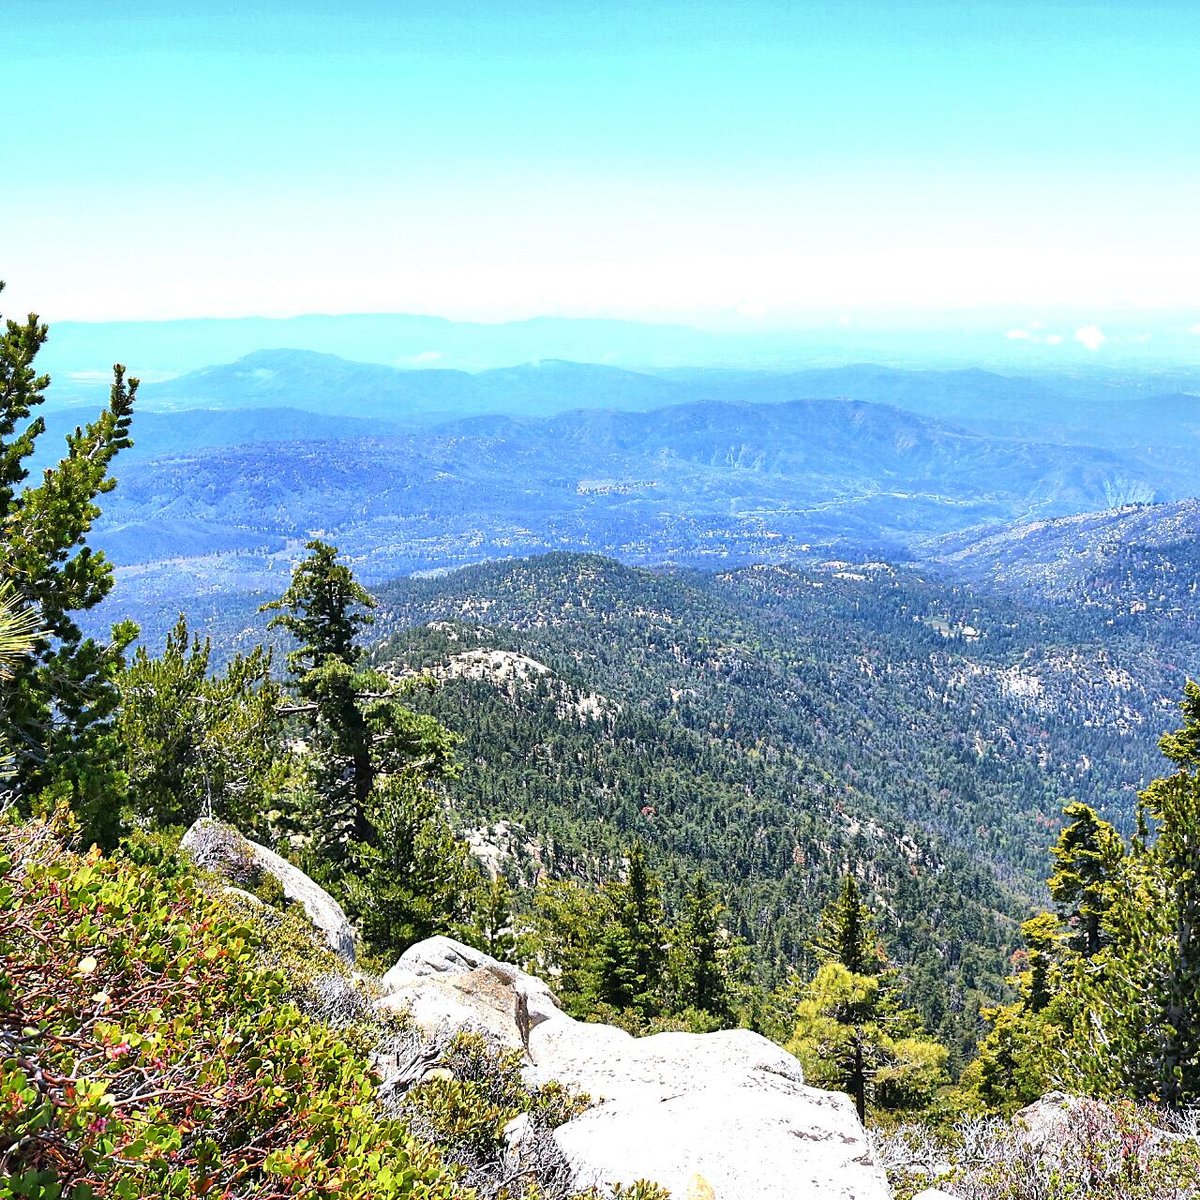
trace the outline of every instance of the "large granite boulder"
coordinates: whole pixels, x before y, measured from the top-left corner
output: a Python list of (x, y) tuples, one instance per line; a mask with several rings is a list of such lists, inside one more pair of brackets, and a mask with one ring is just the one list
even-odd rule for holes
[(507, 1045), (527, 1049), (527, 1081), (535, 1086), (555, 1079), (591, 1095), (595, 1106), (555, 1130), (555, 1143), (570, 1162), (579, 1188), (649, 1179), (664, 1185), (677, 1197), (714, 1197), (718, 1200), (781, 1200), (802, 1196), (815, 1200), (889, 1200), (889, 1189), (849, 1097), (805, 1086), (799, 1062), (779, 1047), (752, 1031), (734, 1030), (708, 1034), (665, 1033), (638, 1039), (614, 1027), (578, 1022), (560, 1011), (543, 981), (448, 938), (435, 938), (412, 947), (384, 979), (383, 1007), (409, 1010), (420, 1023), (442, 1028), (459, 1023), (485, 1030)]
[(234, 888), (256, 887), (265, 875), (274, 878), (282, 888), (286, 900), (302, 905), (310, 921), (336, 955), (349, 964), (355, 961), (354, 930), (339, 903), (302, 871), (272, 851), (246, 838), (231, 826), (209, 818), (201, 818), (195, 822), (183, 837), (180, 846), (200, 868), (212, 871), (227, 879)]
[(555, 1079), (588, 1093), (600, 1103), (555, 1131), (555, 1141), (575, 1168), (577, 1185), (655, 1180), (679, 1197), (709, 1189), (720, 1200), (771, 1200), (802, 1196), (820, 1200), (885, 1200), (891, 1193), (848, 1096), (804, 1086), (802, 1069), (794, 1057), (758, 1034), (742, 1029), (705, 1034), (665, 1033), (638, 1039), (612, 1027), (584, 1024), (562, 1016), (530, 1031), (531, 1083)]
[(383, 1010), (407, 1012), (416, 1023), (431, 1032), (450, 1027), (471, 1028), (488, 1034), (505, 1046), (525, 1049), (531, 1029), (553, 1016), (563, 1016), (550, 989), (542, 980), (453, 939), (439, 935), (411, 946), (381, 980), (384, 994), (378, 1003)]

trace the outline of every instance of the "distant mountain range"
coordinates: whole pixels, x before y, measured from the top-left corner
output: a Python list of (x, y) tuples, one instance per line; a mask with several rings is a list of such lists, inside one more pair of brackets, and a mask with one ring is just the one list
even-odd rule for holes
[[(596, 550), (631, 562), (688, 564), (798, 560), (837, 553), (909, 558), (919, 540), (966, 528), (1186, 496), (1200, 488), (1200, 460), (1158, 466), (1105, 449), (1011, 439), (955, 429), (888, 406), (847, 400), (797, 400), (758, 404), (711, 400), (634, 412), (586, 408), (540, 419), (486, 415), (402, 433), (344, 422), (342, 437), (328, 438), (330, 417), (248, 410), (147, 420), (148, 441), (172, 448), (149, 461), (135, 452), (122, 466), (119, 488), (108, 498), (95, 540), (127, 571), (126, 595), (148, 587), (164, 602), (182, 604), (195, 589), (195, 569), (218, 590), (274, 589), (305, 540), (316, 531), (341, 547), (367, 581), (555, 549)], [(262, 441), (273, 425), (315, 436), (289, 441)], [(237, 433), (248, 422), (254, 435)]]
[[(1004, 533), (1004, 527), (1139, 504), (1179, 502), (1200, 493), (1200, 398), (1185, 392), (1156, 394), (1142, 376), (1116, 383), (1059, 376), (1014, 377), (981, 370), (905, 370), (867, 364), (789, 372), (685, 366), (648, 373), (601, 364), (552, 360), (481, 371), (399, 368), (306, 350), (276, 348), (141, 387), (133, 447), (116, 463), (121, 486), (106, 501), (96, 540), (122, 568), (131, 606), (185, 606), (205, 595), (277, 590), (304, 542), (316, 532), (339, 545), (367, 581), (558, 549), (602, 552), (632, 563), (694, 565), (877, 556), (901, 561), (932, 555), (945, 569), (990, 586), (1016, 582), (1054, 598), (1069, 556), (1046, 535)], [(84, 413), (52, 406), (38, 466), (50, 461), (54, 440)], [(1044, 578), (1035, 581), (1029, 548), (1046, 543)], [(935, 540), (962, 533), (962, 544)]]
[(543, 318), (503, 323), (462, 322), (407, 314), (305, 315), (287, 319), (256, 318), (94, 323), (56, 322), (38, 365), (53, 376), (55, 395), (64, 401), (97, 394), (116, 360), (142, 379), (160, 380), (236, 359), (268, 347), (336, 355), (342, 358), (403, 368), (437, 367), (473, 372), (550, 359), (602, 364), (637, 370), (684, 370), (714, 367), (785, 372), (808, 367), (838, 367), (866, 361), (901, 366), (961, 367), (980, 364), (1019, 374), (1053, 372), (1056, 378), (1090, 384), (1105, 380), (1125, 386), (1131, 377), (1130, 362), (1171, 362), (1185, 366), (1143, 366), (1142, 376), (1155, 375), (1150, 391), (1191, 391), (1200, 385), (1200, 373), (1185, 364), (1194, 362), (1195, 335), (1157, 333), (1152, 343), (1112, 340), (1096, 355), (1072, 339), (1074, 326), (1064, 314), (1063, 340), (1055, 345), (1005, 338), (1005, 316), (981, 317), (975, 329), (919, 328), (878, 330), (829, 322), (824, 328), (771, 330), (749, 321), (736, 321), (722, 331), (618, 320)]
[(1172, 449), (1200, 434), (1200, 395), (1148, 391), (1145, 379), (1121, 385), (1059, 377), (1014, 377), (976, 369), (955, 371), (901, 370), (866, 364), (785, 373), (702, 369), (646, 374), (605, 365), (551, 360), (478, 372), (400, 369), (305, 351), (262, 349), (229, 364), (204, 368), (166, 382), (144, 384), (141, 395), (142, 410), (297, 408), (326, 415), (383, 420), (407, 428), (483, 414), (541, 417), (581, 408), (645, 411), (660, 407), (711, 401), (781, 403), (802, 399), (851, 399), (894, 406), (925, 417), (990, 434), (1121, 450)]

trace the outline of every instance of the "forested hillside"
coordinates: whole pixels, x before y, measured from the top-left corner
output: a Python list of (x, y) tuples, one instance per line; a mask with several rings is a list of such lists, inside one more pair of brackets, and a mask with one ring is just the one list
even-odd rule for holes
[(978, 1004), (998, 994), (1020, 917), (1037, 898), (1064, 800), (1086, 799), (1128, 824), (1136, 788), (1157, 763), (1155, 738), (1168, 723), (1179, 682), (1169, 668), (1133, 673), (1124, 648), (1101, 622), (1030, 611), (877, 564), (812, 571), (760, 566), (716, 575), (655, 573), (588, 556), (553, 555), (383, 588), (380, 621), (400, 631), (375, 652), (375, 661), (394, 670), (430, 669), (442, 682), (419, 704), (464, 736), (464, 774), (451, 791), (465, 824), (521, 823), (549, 871), (600, 876), (612, 870), (629, 838), (641, 837), (679, 890), (690, 866), (702, 865), (726, 890), (736, 931), (753, 943), (766, 979), (806, 956), (814, 919), (846, 867), (862, 872), (879, 906), (890, 947), (908, 962), (913, 996), (960, 1049), (969, 1044)]

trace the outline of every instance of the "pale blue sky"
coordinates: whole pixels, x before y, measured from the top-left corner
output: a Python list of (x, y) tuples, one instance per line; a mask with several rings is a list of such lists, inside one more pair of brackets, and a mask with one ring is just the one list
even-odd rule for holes
[(1080, 322), (1200, 324), (1200, 7), (1192, 3), (620, 3), (481, 3), (195, 4), (187, 15), (152, 4), (43, 1), (6, 10), (1, 84), (8, 177), (0, 189), (0, 276), (8, 280), (3, 310), (84, 319), (400, 310), (495, 320), (545, 313), (773, 324), (997, 319), (1021, 328), (1064, 309)]

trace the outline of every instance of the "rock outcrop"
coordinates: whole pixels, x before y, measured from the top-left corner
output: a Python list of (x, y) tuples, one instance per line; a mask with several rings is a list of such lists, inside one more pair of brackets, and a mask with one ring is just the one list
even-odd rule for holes
[(302, 871), (272, 851), (246, 838), (235, 829), (216, 820), (201, 817), (190, 827), (180, 843), (180, 850), (186, 852), (199, 867), (222, 875), (234, 889), (257, 886), (265, 875), (279, 882), (287, 901), (302, 905), (310, 921), (336, 955), (349, 964), (355, 961), (354, 930), (339, 903)]
[(388, 1011), (407, 1011), (417, 1023), (432, 1032), (450, 1027), (472, 1028), (486, 1033), (505, 1046), (527, 1049), (530, 1029), (553, 1016), (563, 1016), (550, 989), (542, 980), (451, 938), (437, 936), (411, 946), (381, 980), (384, 993), (378, 1006)]
[(419, 1024), (442, 1031), (450, 1024), (474, 1027), (528, 1053), (526, 1074), (531, 1085), (557, 1080), (589, 1094), (596, 1103), (588, 1111), (556, 1129), (555, 1142), (571, 1163), (578, 1187), (650, 1179), (665, 1186), (678, 1198), (709, 1196), (722, 1200), (772, 1200), (802, 1196), (818, 1200), (886, 1200), (891, 1194), (849, 1097), (805, 1086), (799, 1063), (782, 1049), (750, 1030), (733, 1030), (708, 1034), (666, 1033), (638, 1039), (614, 1027), (578, 1022), (559, 1010), (547, 985), (537, 978), (445, 937), (414, 945), (384, 978), (383, 1008), (410, 1011)]

